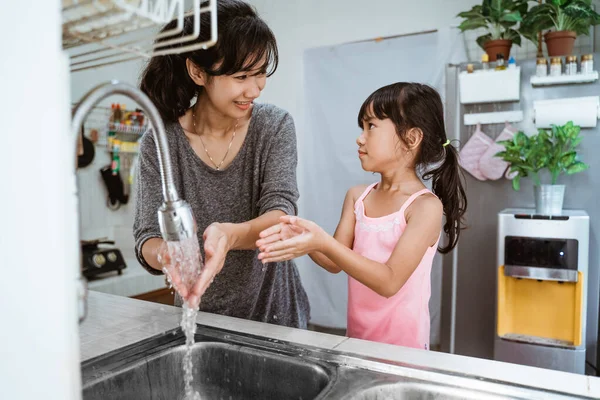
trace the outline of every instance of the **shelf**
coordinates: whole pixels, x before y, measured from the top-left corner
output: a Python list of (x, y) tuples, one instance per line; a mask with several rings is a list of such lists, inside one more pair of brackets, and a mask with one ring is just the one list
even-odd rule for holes
[[(136, 155), (139, 154), (139, 144), (130, 142), (126, 142), (121, 144), (118, 153), (123, 154), (132, 154)], [(96, 146), (105, 148), (105, 149), (110, 152), (114, 151), (112, 142), (110, 140), (107, 142), (102, 142), (100, 141), (96, 143)]]
[(110, 123), (107, 130), (119, 133), (128, 133), (141, 135), (145, 133), (147, 131), (148, 127), (147, 125), (140, 126), (136, 125), (116, 124)]
[[(135, 142), (126, 141), (122, 141), (118, 140), (119, 142), (119, 148), (118, 152), (123, 153), (138, 153), (139, 151), (139, 143)], [(112, 138), (108, 138), (107, 143), (107, 148), (111, 150), (109, 151), (114, 151), (115, 144), (114, 143), (114, 139)]]
[(530, 80), (532, 86), (546, 86), (567, 84), (584, 83), (589, 83), (597, 81), (599, 79), (599, 75), (598, 71), (593, 71), (592, 73), (588, 74), (565, 75), (557, 76), (548, 76), (544, 77), (532, 76)]
[[(86, 70), (138, 59), (149, 59), (156, 56), (187, 53), (211, 47), (217, 42), (217, 0), (194, 0), (194, 6), (186, 13), (186, 3), (192, 3), (184, 0), (62, 0), (62, 44), (70, 58), (70, 66), (71, 72)], [(173, 20), (172, 28), (162, 31), (156, 37), (155, 32)], [(136, 34), (128, 40), (123, 39), (124, 34)], [(90, 48), (90, 44), (98, 45)], [(203, 22), (210, 21), (210, 25)]]
[(464, 71), (459, 74), (459, 80), (460, 100), (461, 104), (471, 104), (520, 101), (520, 66), (499, 71), (493, 70), (481, 70), (470, 73)]
[(496, 112), (482, 113), (464, 113), (464, 125), (468, 126), (472, 125), (483, 124), (481, 125), (490, 124), (500, 124), (508, 122), (519, 122), (523, 120), (524, 114), (522, 110), (515, 111)]
[(136, 149), (126, 150), (122, 150), (120, 149), (118, 153), (121, 154), (138, 154), (139, 152), (140, 151)]

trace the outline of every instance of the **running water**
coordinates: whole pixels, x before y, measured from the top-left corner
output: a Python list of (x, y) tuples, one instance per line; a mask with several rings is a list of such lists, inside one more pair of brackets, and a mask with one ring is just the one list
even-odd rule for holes
[(184, 303), (183, 308), (183, 312), (181, 324), (182, 329), (186, 337), (185, 352), (183, 360), (184, 380), (185, 393), (184, 400), (200, 400), (200, 396), (198, 392), (194, 391), (192, 387), (193, 375), (193, 369), (192, 350), (194, 342), (194, 335), (196, 331), (196, 323), (197, 309), (189, 308), (187, 303)]
[[(172, 286), (172, 275), (178, 274), (181, 280), (181, 284), (190, 290), (198, 278), (202, 269), (203, 265), (197, 238), (193, 237), (179, 242), (167, 242), (170, 261), (170, 266), (163, 270)], [(182, 400), (200, 400), (200, 396), (198, 392), (194, 390), (192, 386), (193, 378), (193, 366), (192, 353), (194, 342), (194, 337), (196, 330), (196, 318), (198, 310), (194, 308), (190, 308), (187, 302), (184, 302), (183, 307), (182, 319), (180, 325), (186, 337), (185, 348), (185, 352), (183, 360), (184, 382), (185, 394)]]

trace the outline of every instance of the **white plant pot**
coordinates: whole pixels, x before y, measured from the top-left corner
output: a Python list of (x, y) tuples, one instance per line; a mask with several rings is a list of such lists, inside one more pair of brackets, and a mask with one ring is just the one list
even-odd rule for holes
[(565, 189), (565, 185), (553, 185), (544, 184), (540, 185), (534, 185), (534, 193), (536, 213), (540, 215), (561, 215), (562, 213)]

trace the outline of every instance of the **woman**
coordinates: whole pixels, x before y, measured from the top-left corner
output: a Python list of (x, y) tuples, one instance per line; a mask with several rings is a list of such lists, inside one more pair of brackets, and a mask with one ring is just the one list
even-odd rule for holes
[[(273, 105), (254, 103), (265, 86), (267, 77), (276, 71), (278, 60), (277, 44), (272, 32), (250, 5), (238, 0), (222, 0), (217, 3), (218, 23), (218, 41), (214, 47), (182, 54), (152, 57), (142, 76), (141, 88), (155, 104), (165, 122), (177, 190), (192, 207), (198, 226), (200, 244), (204, 241), (205, 265), (201, 277), (191, 291), (182, 295), (189, 304), (196, 305), (203, 311), (293, 327), (306, 328), (309, 317), (309, 304), (295, 265), (291, 262), (274, 263), (264, 266), (257, 258), (256, 242), (261, 231), (278, 222), (281, 215), (297, 215), (298, 192), (296, 178), (297, 153), (294, 122), (287, 112)], [(144, 267), (154, 274), (160, 274), (164, 266), (159, 260), (164, 247), (157, 220), (157, 211), (162, 201), (157, 156), (153, 136), (147, 132), (141, 140), (139, 165), (137, 206), (134, 227), (137, 257)], [(205, 41), (210, 31), (209, 15), (204, 14), (199, 41)], [(187, 18), (182, 35), (191, 34), (193, 27), (193, 20)], [(163, 29), (173, 29), (172, 23)]]

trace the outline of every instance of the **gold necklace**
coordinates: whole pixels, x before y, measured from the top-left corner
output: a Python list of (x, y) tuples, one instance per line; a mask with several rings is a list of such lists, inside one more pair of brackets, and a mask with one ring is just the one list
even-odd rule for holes
[(215, 167), (216, 170), (220, 170), (220, 168), (226, 159), (228, 155), (232, 145), (234, 139), (236, 135), (236, 129), (239, 123), (239, 119), (237, 120), (235, 125), (233, 129), (233, 134), (226, 153), (221, 162), (217, 165), (212, 158), (209, 153), (206, 146), (201, 137), (197, 132), (195, 121), (195, 108), (192, 108), (192, 118), (193, 122), (194, 132), (200, 139), (204, 149), (207, 155)]

